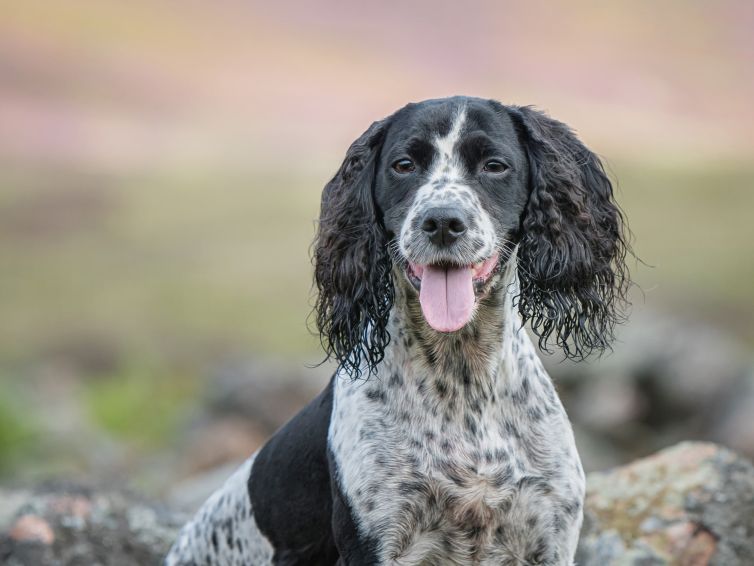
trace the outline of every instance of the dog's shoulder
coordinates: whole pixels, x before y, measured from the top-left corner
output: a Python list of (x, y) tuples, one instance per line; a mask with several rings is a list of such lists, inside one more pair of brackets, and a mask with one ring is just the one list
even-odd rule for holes
[(248, 490), (255, 518), (260, 530), (270, 541), (277, 557), (285, 555), (298, 563), (327, 563), (338, 558), (330, 528), (333, 502), (328, 459), (327, 438), (333, 404), (333, 386), (332, 379), (324, 390), (274, 435), (257, 454), (248, 481)]

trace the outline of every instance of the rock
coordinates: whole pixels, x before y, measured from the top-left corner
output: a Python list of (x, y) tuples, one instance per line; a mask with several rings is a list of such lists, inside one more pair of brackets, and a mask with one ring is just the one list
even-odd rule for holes
[(210, 470), (195, 474), (189, 477), (176, 482), (171, 488), (167, 490), (163, 497), (170, 507), (192, 516), (196, 513), (203, 503), (242, 465), (243, 461), (239, 460), (221, 465)]
[[(601, 469), (605, 464), (620, 465), (681, 441), (691, 439), (717, 442), (735, 449), (750, 458), (754, 458), (754, 380), (754, 368), (747, 348), (724, 330), (699, 322), (639, 309), (632, 314), (630, 322), (619, 327), (613, 352), (601, 358), (578, 363), (565, 360), (557, 355), (543, 357), (549, 372), (557, 383), (560, 396), (575, 427), (586, 436), (577, 433), (576, 438), (586, 471)], [(584, 443), (595, 441), (611, 446), (612, 463), (604, 454), (594, 461), (590, 456), (596, 451), (581, 448)]]
[[(710, 443), (683, 443), (612, 471), (593, 473), (588, 476), (584, 526), (576, 559), (579, 566), (676, 566), (750, 566), (754, 555), (754, 465), (729, 450)], [(54, 566), (103, 565), (122, 566), (160, 564), (186, 517), (122, 492), (100, 492), (67, 486), (57, 486), (33, 491), (0, 491), (0, 563), (9, 566)], [(223, 482), (230, 470), (226, 470), (211, 479), (210, 484), (196, 487), (204, 494)]]
[(752, 367), (747, 378), (744, 388), (735, 392), (723, 409), (721, 417), (712, 429), (712, 440), (719, 439), (724, 444), (741, 453), (754, 458), (754, 367)]
[(224, 417), (219, 415), (214, 418), (205, 420), (204, 426), (196, 426), (188, 433), (182, 443), (181, 466), (180, 475), (184, 476), (184, 470), (191, 475), (201, 472), (214, 469), (229, 462), (236, 462), (244, 460), (257, 450), (271, 434), (267, 430), (263, 430), (251, 419), (245, 419), (237, 415), (231, 415)]
[(79, 487), (56, 486), (35, 491), (11, 492), (0, 489), (0, 515), (7, 524), (0, 524), (0, 563), (9, 566), (87, 565), (138, 566), (160, 563), (186, 518), (142, 501), (129, 494), (117, 492), (94, 492)]
[(44, 545), (53, 545), (55, 536), (49, 523), (40, 517), (32, 514), (27, 514), (21, 516), (14, 524), (9, 533), (9, 538), (19, 543), (30, 542), (38, 542)]
[(211, 414), (226, 416), (235, 415), (252, 420), (259, 429), (270, 434), (292, 417), (324, 388), (334, 370), (331, 363), (311, 368), (267, 360), (253, 360), (242, 363), (228, 364), (215, 370), (211, 383), (211, 388), (208, 392), (208, 409)]
[[(267, 360), (251, 360), (244, 362), (227, 363), (213, 370), (203, 400), (203, 406), (196, 411), (189, 424), (174, 442), (173, 459), (170, 474), (171, 482), (160, 490), (170, 500), (176, 485), (191, 481), (196, 477), (231, 463), (237, 464), (250, 456), (279, 428), (320, 392), (328, 381), (333, 370), (330, 365), (311, 368)], [(177, 499), (193, 503), (195, 499), (182, 493)], [(165, 477), (165, 473), (158, 473), (158, 477)]]
[(695, 443), (685, 442), (612, 471), (591, 473), (588, 477), (585, 519), (576, 560), (581, 565), (667, 565), (692, 566), (713, 565), (728, 566), (754, 564), (754, 465), (729, 450), (710, 443)]

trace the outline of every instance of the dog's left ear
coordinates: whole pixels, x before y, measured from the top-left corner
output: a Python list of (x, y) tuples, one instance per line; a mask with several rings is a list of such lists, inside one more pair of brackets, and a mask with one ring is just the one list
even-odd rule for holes
[(374, 183), (379, 155), (390, 118), (372, 124), (351, 146), (339, 170), (323, 190), (318, 230), (314, 245), (315, 281), (319, 292), (315, 308), (317, 325), (327, 358), (334, 358), (346, 372), (354, 378), (360, 377), (364, 368), (371, 374), (383, 358), (384, 350), (390, 339), (387, 329), (389, 314), (393, 304), (394, 291), (391, 276), (392, 265), (388, 252), (386, 235), (374, 201)]
[(627, 245), (623, 215), (614, 200), (613, 188), (598, 157), (582, 144), (568, 126), (529, 107), (509, 107), (528, 157), (530, 190), (529, 200), (524, 215), (518, 254), (518, 271), (521, 288), (519, 311), (539, 338), (540, 347), (547, 351), (548, 339), (563, 349), (567, 357), (582, 358), (593, 351), (604, 351), (613, 340), (615, 324), (621, 320), (629, 280), (625, 260)]

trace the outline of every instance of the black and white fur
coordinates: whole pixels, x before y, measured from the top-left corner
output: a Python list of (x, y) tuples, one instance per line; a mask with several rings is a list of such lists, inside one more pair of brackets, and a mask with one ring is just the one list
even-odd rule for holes
[[(600, 162), (566, 126), (531, 108), (504, 106), (494, 101), (457, 97), (409, 105), (369, 128), (350, 148), (339, 171), (324, 189), (319, 231), (315, 247), (315, 277), (320, 292), (316, 312), (325, 350), (341, 364), (326, 389), (276, 434), (203, 506), (193, 521), (184, 527), (165, 564), (275, 565), (571, 565), (582, 520), (584, 476), (567, 416), (522, 324), (528, 321), (543, 348), (553, 342), (575, 359), (608, 346), (627, 284), (622, 217)], [(476, 302), (471, 320), (457, 332), (434, 331), (422, 316), (413, 264), (474, 265), (499, 256), (493, 272), (474, 283)], [(455, 215), (464, 225), (449, 241), (429, 237), (426, 218), (432, 215)]]

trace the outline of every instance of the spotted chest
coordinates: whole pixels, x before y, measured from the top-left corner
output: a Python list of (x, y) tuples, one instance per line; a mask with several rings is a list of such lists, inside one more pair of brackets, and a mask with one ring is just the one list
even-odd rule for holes
[(380, 373), (365, 383), (339, 379), (335, 386), (333, 415), (330, 430), (330, 446), (337, 464), (340, 484), (349, 500), (359, 527), (378, 541), (381, 564), (567, 564), (580, 529), (583, 478), (570, 427), (550, 381), (528, 348), (533, 348), (523, 333), (515, 349), (501, 352), (495, 380), (489, 383), (465, 383), (463, 377), (431, 374), (416, 363), (406, 363), (407, 352), (391, 352)]

